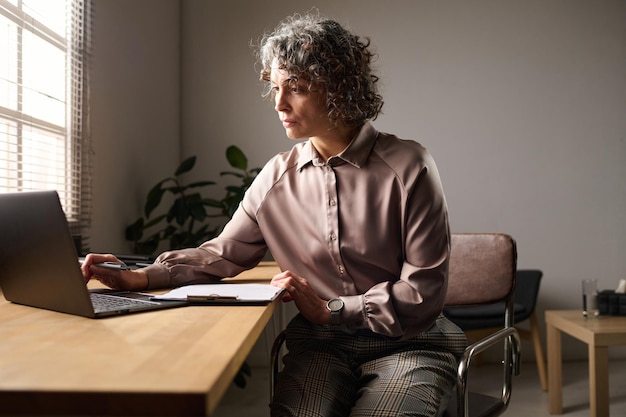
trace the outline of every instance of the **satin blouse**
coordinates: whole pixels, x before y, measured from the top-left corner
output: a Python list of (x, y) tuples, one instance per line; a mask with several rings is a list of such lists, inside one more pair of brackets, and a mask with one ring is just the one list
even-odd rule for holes
[(158, 257), (155, 264), (146, 268), (150, 288), (160, 288), (215, 281), (254, 267), (269, 251), (282, 270), (289, 270), (305, 278), (322, 299), (341, 297), (345, 304), (340, 320), (349, 329), (369, 329), (384, 336), (405, 338), (414, 336), (429, 328), (442, 311), (446, 291), (450, 244), (447, 207), (438, 170), (429, 152), (417, 142), (377, 131), (370, 123), (366, 123), (356, 137), (342, 153), (324, 161), (309, 141), (299, 142), (289, 151), (276, 155), (263, 168), (246, 193), (240, 206), (219, 236), (195, 248), (165, 252)]

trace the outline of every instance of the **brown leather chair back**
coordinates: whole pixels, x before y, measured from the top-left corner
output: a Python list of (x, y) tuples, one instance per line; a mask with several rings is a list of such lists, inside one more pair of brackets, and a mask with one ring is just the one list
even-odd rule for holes
[(512, 293), (515, 284), (516, 266), (517, 255), (515, 242), (511, 236), (499, 233), (452, 233), (451, 238), (451, 249), (449, 267), (448, 289), (445, 304), (449, 306), (488, 303), (505, 300)]

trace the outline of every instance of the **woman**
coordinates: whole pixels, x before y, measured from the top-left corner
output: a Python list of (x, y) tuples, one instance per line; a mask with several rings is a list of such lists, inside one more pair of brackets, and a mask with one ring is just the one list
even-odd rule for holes
[(116, 289), (152, 289), (219, 280), (257, 265), (268, 249), (283, 271), (272, 279), (272, 284), (287, 289), (286, 301), (294, 301), (300, 313), (287, 326), (288, 350), (271, 405), (272, 416), (433, 416), (441, 414), (454, 384), (457, 358), (467, 343), (462, 332), (441, 315), (446, 291), (449, 253), (449, 230), (446, 203), (436, 165), (427, 151), (416, 142), (377, 131), (368, 121), (377, 118), (383, 103), (376, 86), (378, 79), (371, 71), (370, 43), (352, 34), (336, 22), (312, 15), (289, 17), (262, 40), (259, 50), (261, 73), (289, 139), (307, 139), (269, 161), (249, 189), (235, 215), (218, 237), (195, 248), (167, 252), (158, 257), (155, 264), (138, 271), (112, 271), (94, 266), (99, 262), (116, 260), (110, 255), (89, 255), (82, 267), (86, 281), (93, 277)]

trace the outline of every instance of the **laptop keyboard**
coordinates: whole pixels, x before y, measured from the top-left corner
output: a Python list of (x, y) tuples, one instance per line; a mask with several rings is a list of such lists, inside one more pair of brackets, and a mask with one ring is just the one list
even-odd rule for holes
[(100, 293), (90, 293), (92, 303), (96, 312), (101, 311), (108, 311), (122, 309), (128, 309), (136, 307), (155, 305), (160, 304), (155, 302), (109, 295)]

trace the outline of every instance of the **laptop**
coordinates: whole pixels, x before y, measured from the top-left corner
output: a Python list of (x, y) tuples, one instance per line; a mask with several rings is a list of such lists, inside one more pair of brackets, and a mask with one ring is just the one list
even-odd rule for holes
[[(189, 304), (183, 301), (174, 301), (152, 300), (150, 295), (137, 292), (117, 291), (106, 289), (89, 290), (84, 281), (75, 247), (58, 195), (56, 191), (33, 191), (0, 194), (0, 287), (6, 299), (14, 303), (91, 318), (99, 318), (183, 306)], [(102, 307), (103, 302), (111, 306)]]

